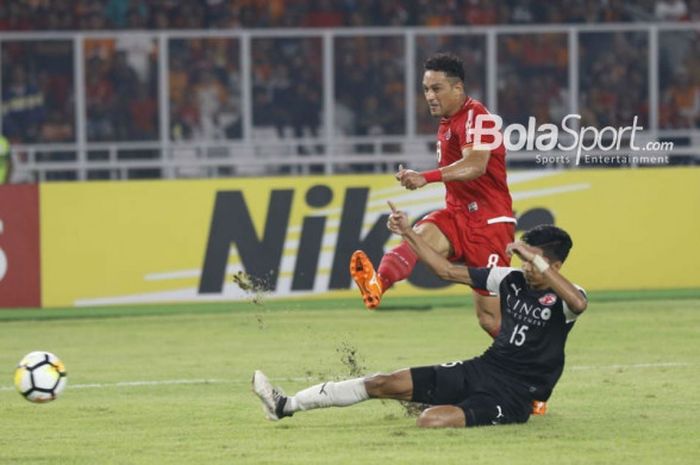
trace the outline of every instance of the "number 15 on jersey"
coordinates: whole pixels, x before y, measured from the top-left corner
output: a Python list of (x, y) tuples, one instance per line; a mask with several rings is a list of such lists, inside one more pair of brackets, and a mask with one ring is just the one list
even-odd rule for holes
[(509, 342), (519, 347), (523, 345), (526, 339), (526, 332), (530, 327), (526, 325), (518, 325), (516, 324), (511, 335)]

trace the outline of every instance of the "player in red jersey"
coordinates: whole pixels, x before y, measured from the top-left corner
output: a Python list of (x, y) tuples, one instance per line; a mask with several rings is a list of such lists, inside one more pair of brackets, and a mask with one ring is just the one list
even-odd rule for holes
[[(512, 202), (506, 180), (504, 144), (491, 151), (476, 145), (475, 129), (478, 116), (490, 114), (483, 104), (465, 94), (463, 61), (455, 55), (440, 53), (429, 58), (424, 65), (423, 90), (432, 116), (440, 117), (437, 146), (438, 168), (423, 173), (401, 167), (395, 178), (407, 189), (414, 190), (433, 182), (444, 182), (446, 187), (446, 208), (430, 213), (415, 226), (415, 231), (442, 256), (475, 267), (509, 266), (510, 260), (505, 253), (506, 245), (514, 240), (515, 220), (512, 210)], [(376, 272), (365, 252), (357, 251), (352, 255), (350, 266), (351, 275), (361, 291), (366, 308), (372, 309), (378, 306), (383, 294), (393, 283), (407, 278), (411, 273), (418, 258), (405, 241), (385, 254)], [(498, 299), (483, 291), (473, 290), (473, 296), (480, 326), (494, 338), (499, 332), (501, 319)], [(481, 145), (494, 142), (493, 136), (483, 135)]]

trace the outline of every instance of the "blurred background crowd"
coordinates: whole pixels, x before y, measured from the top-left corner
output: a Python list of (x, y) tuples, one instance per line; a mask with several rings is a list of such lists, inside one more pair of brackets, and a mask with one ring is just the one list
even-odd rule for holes
[[(0, 0), (0, 31), (134, 31), (117, 37), (87, 35), (83, 42), (84, 76), (74, 76), (75, 46), (70, 38), (39, 41), (17, 39), (0, 41), (2, 64), (2, 131), (13, 143), (52, 143), (76, 141), (75, 88), (84, 83), (86, 141), (156, 141), (161, 139), (161, 109), (168, 109), (168, 138), (173, 141), (240, 139), (243, 134), (242, 62), (240, 38), (176, 36), (178, 30), (200, 29), (360, 27), (611, 23), (628, 22), (700, 22), (700, 0), (642, 0), (630, 3), (619, 0), (506, 0), (498, 2), (483, 0), (341, 0)], [(428, 135), (435, 132), (435, 123), (425, 109), (420, 82), (423, 60), (436, 49), (456, 52), (465, 60), (467, 93), (484, 101), (489, 90), (495, 91), (497, 112), (507, 121), (525, 123), (530, 115), (540, 122), (559, 122), (570, 110), (568, 35), (564, 32), (504, 33), (497, 35), (497, 81), (487, 82), (485, 34), (437, 34), (433, 32), (416, 36), (415, 76), (416, 133)], [(251, 38), (252, 138), (318, 138), (323, 126), (323, 46), (321, 37), (256, 37)], [(334, 110), (336, 135), (399, 135), (406, 134), (405, 37), (400, 33), (385, 35), (345, 35), (334, 38)], [(587, 125), (629, 125), (636, 114), (642, 126), (649, 127), (649, 35), (642, 31), (583, 31), (579, 37), (578, 109)], [(658, 36), (659, 87), (658, 120), (659, 129), (700, 128), (700, 32), (696, 30), (661, 30)], [(168, 89), (159, 89), (159, 41), (149, 30), (176, 30), (167, 47)], [(308, 145), (298, 151), (320, 153), (322, 148)]]
[(328, 27), (483, 25), (504, 24), (628, 22), (642, 20), (696, 21), (700, 19), (700, 0), (638, 0), (634, 2), (619, 0), (504, 0), (496, 2), (487, 0), (447, 0), (439, 2), (426, 0), (149, 0), (1, 0), (0, 5), (0, 30), (91, 30), (135, 28), (162, 29), (182, 29), (290, 27), (299, 28)]

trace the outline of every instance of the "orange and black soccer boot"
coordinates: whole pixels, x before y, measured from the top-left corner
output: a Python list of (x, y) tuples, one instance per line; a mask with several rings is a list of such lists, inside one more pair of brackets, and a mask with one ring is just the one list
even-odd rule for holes
[(532, 400), (532, 410), (531, 414), (541, 416), (546, 414), (547, 410), (547, 402), (534, 400), (533, 402)]
[(384, 290), (381, 282), (371, 262), (365, 253), (361, 250), (357, 250), (352, 254), (350, 262), (350, 274), (357, 285), (362, 295), (363, 301), (367, 309), (371, 310), (377, 307), (381, 300)]

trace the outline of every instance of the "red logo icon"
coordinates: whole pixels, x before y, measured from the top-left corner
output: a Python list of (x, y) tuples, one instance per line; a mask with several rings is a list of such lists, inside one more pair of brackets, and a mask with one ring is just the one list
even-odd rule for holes
[(539, 298), (539, 301), (542, 305), (547, 306), (552, 306), (557, 300), (557, 296), (552, 293), (548, 293)]

